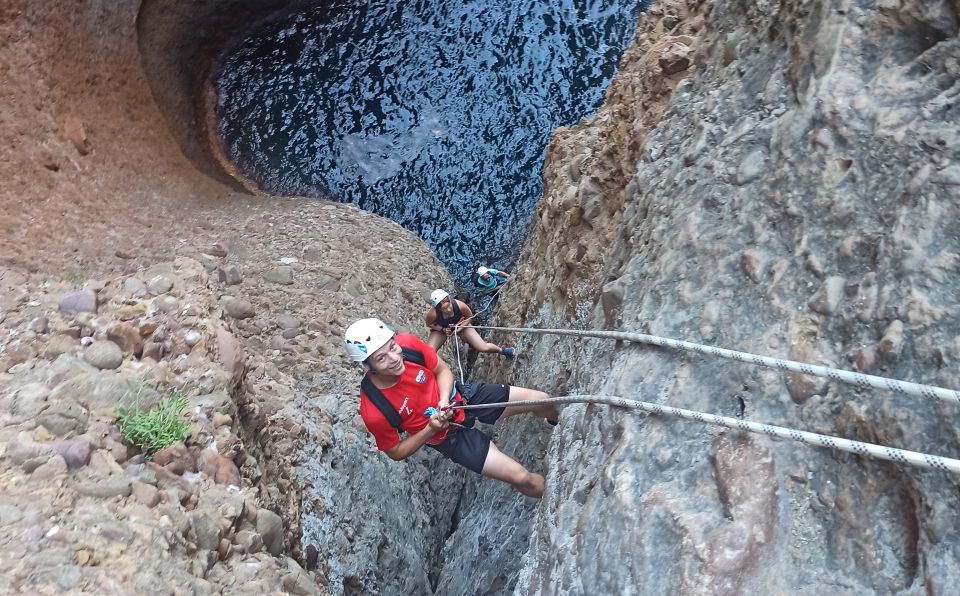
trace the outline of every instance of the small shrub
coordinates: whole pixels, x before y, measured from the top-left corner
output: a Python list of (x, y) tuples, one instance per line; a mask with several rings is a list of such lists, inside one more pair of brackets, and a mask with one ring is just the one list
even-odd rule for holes
[(147, 412), (140, 410), (136, 404), (119, 407), (117, 425), (122, 435), (144, 453), (149, 455), (185, 439), (189, 435), (190, 425), (181, 417), (188, 404), (187, 398), (181, 393), (171, 393)]
[(60, 276), (62, 280), (74, 285), (79, 286), (85, 282), (86, 276), (82, 269), (75, 265), (69, 265), (65, 267)]

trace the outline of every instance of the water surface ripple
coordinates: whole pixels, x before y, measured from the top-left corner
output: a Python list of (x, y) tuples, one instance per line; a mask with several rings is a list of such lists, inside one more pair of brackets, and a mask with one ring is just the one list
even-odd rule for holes
[[(635, 30), (642, 0), (560, 0), (553, 2), (526, 0), (372, 0), (365, 2), (335, 2), (305, 10), (268, 25), (236, 46), (223, 60), (218, 75), (218, 132), (230, 157), (245, 175), (272, 194), (316, 196), (354, 204), (392, 219), (421, 236), (462, 284), (478, 264), (507, 266), (516, 256), (534, 206), (541, 193), (541, 172), (544, 150), (555, 127), (570, 124), (595, 111)], [(344, 249), (347, 256), (378, 240), (370, 237)]]

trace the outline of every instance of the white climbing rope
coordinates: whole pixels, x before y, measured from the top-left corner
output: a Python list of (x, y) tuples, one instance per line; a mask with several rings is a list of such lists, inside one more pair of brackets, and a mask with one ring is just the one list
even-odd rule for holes
[(485, 326), (476, 326), (477, 328), (513, 332), (610, 339), (649, 344), (687, 351), (691, 351), (757, 365), (791, 371), (813, 376), (822, 377), (862, 387), (870, 387), (954, 403), (960, 403), (960, 391), (928, 385), (904, 381), (794, 361), (775, 358), (640, 333), (611, 331), (603, 331)]
[(709, 424), (791, 440), (807, 444), (916, 467), (960, 474), (960, 460), (935, 455), (857, 441), (784, 427), (748, 421), (614, 396), (582, 395), (571, 395), (543, 400), (514, 401), (496, 404), (470, 405), (452, 405), (448, 408), (462, 410), (580, 403), (603, 404), (641, 410), (654, 414), (674, 416)]

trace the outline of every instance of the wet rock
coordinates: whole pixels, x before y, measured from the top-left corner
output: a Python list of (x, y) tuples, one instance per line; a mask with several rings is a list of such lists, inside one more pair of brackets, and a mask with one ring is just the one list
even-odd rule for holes
[(242, 276), (239, 268), (235, 265), (223, 265), (217, 269), (217, 273), (220, 283), (227, 285), (236, 285), (242, 283)]
[(53, 442), (52, 449), (63, 458), (68, 468), (72, 470), (80, 468), (88, 464), (90, 461), (92, 450), (90, 443), (83, 439), (75, 439), (71, 440)]
[(107, 340), (105, 341), (95, 341), (84, 350), (83, 357), (88, 363), (97, 368), (103, 370), (109, 370), (118, 368), (123, 363), (123, 352), (119, 346), (112, 341)]
[(255, 316), (256, 312), (255, 308), (249, 301), (231, 296), (224, 296), (220, 301), (221, 306), (228, 315), (235, 319), (246, 319)]
[(282, 520), (279, 515), (268, 509), (261, 508), (258, 511), (256, 527), (257, 531), (261, 536), (266, 550), (276, 557), (283, 551), (283, 540), (284, 536)]
[(691, 64), (690, 57), (691, 51), (689, 47), (679, 42), (673, 42), (661, 52), (658, 63), (663, 73), (667, 75), (672, 75), (687, 70)]
[(109, 476), (109, 477), (90, 480), (81, 480), (74, 485), (75, 490), (82, 495), (100, 498), (109, 498), (119, 496), (125, 497), (130, 495), (131, 491), (131, 480), (121, 476)]
[(266, 271), (262, 275), (264, 280), (275, 283), (285, 285), (289, 285), (293, 283), (294, 272), (292, 267), (286, 265), (282, 265)]
[(73, 315), (84, 312), (97, 313), (97, 294), (92, 291), (86, 290), (72, 292), (65, 294), (60, 300), (58, 308), (59, 312), (65, 315)]

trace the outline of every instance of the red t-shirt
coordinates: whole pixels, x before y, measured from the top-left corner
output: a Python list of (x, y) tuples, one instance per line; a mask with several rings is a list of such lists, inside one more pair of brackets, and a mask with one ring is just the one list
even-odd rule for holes
[[(429, 424), (429, 419), (422, 414), (429, 407), (438, 407), (439, 401), (438, 386), (434, 371), (439, 361), (436, 351), (411, 334), (397, 334), (394, 339), (402, 347), (415, 349), (423, 354), (426, 367), (422, 367), (413, 362), (406, 361), (404, 372), (397, 383), (390, 387), (380, 389), (383, 394), (399, 413), (402, 421), (401, 428), (408, 434), (416, 434)], [(400, 441), (399, 434), (370, 399), (361, 390), (360, 407), (360, 415), (370, 433), (374, 436), (378, 449), (384, 451), (394, 448)], [(434, 435), (427, 443), (435, 445), (441, 443), (447, 437), (447, 429)], [(463, 423), (465, 416), (464, 410), (458, 410), (452, 422)]]

